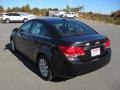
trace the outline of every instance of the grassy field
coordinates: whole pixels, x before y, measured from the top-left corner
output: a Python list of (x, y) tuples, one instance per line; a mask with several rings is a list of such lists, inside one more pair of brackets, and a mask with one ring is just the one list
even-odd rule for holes
[(117, 11), (115, 12), (110, 15), (96, 14), (91, 12), (87, 13), (83, 13), (79, 14), (79, 18), (84, 18), (85, 19), (98, 21), (102, 22), (115, 24), (120, 25), (120, 11)]

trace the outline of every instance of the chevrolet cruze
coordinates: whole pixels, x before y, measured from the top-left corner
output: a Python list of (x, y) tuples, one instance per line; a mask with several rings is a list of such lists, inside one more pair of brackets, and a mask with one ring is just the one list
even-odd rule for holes
[(14, 29), (10, 37), (11, 49), (13, 52), (18, 51), (22, 52), (27, 57), (38, 65), (40, 76), (45, 80), (51, 80), (56, 76), (68, 78), (71, 77), (81, 74), (81, 71), (83, 71), (88, 68), (92, 68), (104, 65), (109, 61), (110, 61), (111, 53), (110, 42), (109, 38), (105, 36), (100, 34), (87, 25), (77, 20), (60, 18), (50, 18), (44, 17), (46, 18), (41, 18), (30, 20), (25, 23), (20, 27)]

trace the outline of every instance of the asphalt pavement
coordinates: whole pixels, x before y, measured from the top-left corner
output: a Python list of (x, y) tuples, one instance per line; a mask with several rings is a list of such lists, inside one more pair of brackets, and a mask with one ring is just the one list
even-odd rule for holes
[(9, 40), (10, 34), (13, 28), (19, 27), (22, 23), (12, 23), (8, 24), (0, 23), (0, 90), (120, 90), (120, 26), (96, 22), (84, 20), (80, 20), (82, 21), (89, 25), (93, 28), (100, 33), (105, 35), (109, 37), (111, 41), (112, 55), (110, 63), (108, 64), (104, 67), (98, 70), (70, 79), (57, 78), (56, 80), (50, 81), (45, 81), (41, 79), (38, 75), (35, 64), (29, 60), (21, 54), (20, 53), (14, 54), (9, 50), (10, 46), (9, 44)]

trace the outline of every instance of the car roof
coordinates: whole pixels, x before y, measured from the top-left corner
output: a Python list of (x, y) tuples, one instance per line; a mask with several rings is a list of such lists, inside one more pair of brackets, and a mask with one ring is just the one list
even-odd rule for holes
[(61, 21), (65, 20), (76, 21), (75, 19), (62, 18), (58, 17), (38, 17), (35, 19), (42, 20), (47, 22), (54, 21)]

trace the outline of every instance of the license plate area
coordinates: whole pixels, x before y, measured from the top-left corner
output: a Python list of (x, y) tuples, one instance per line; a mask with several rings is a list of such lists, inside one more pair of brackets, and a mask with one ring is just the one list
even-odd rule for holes
[(95, 49), (91, 49), (91, 56), (93, 57), (97, 56), (101, 54), (100, 48), (93, 48)]

